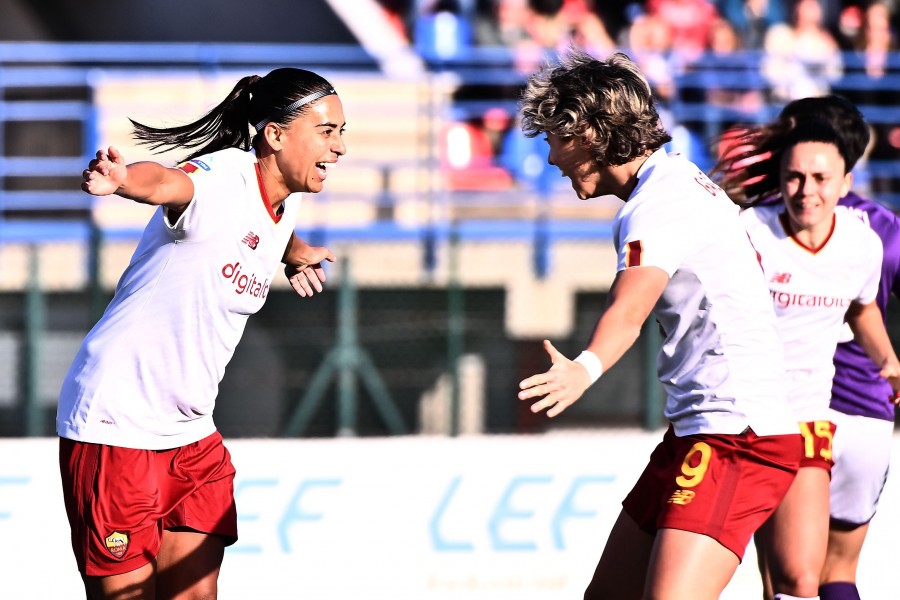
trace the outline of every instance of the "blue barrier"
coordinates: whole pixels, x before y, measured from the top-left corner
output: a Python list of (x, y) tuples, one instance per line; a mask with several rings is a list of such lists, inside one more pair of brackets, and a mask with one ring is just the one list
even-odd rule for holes
[(34, 42), (0, 42), (0, 63), (18, 63), (27, 64), (56, 63), (74, 65), (104, 66), (149, 64), (171, 66), (195, 66), (212, 65), (217, 67), (232, 66), (248, 67), (258, 65), (273, 66), (360, 67), (377, 68), (377, 61), (360, 46), (244, 43), (167, 43), (72, 42), (56, 43)]
[[(96, 149), (96, 107), (92, 101), (92, 87), (95, 76), (109, 70), (139, 73), (194, 70), (199, 74), (231, 67), (257, 71), (287, 65), (323, 70), (351, 70), (371, 73), (379, 68), (377, 60), (360, 47), (268, 44), (144, 43), (0, 43), (0, 146), (6, 148), (3, 137), (8, 123), (73, 121), (82, 127), (82, 152), (75, 156), (0, 155), (0, 180), (78, 177)], [(771, 101), (755, 112), (708, 103), (701, 93), (697, 99), (687, 100), (684, 92), (714, 88), (767, 90), (768, 84), (757, 67), (762, 57), (757, 53), (737, 53), (731, 56), (707, 57), (687, 66), (672, 58), (676, 94), (660, 105), (676, 123), (699, 122), (714, 134), (723, 123), (766, 121), (776, 115), (781, 105)], [(546, 245), (558, 239), (608, 239), (608, 224), (599, 222), (470, 220), (454, 223), (435, 223), (407, 229), (387, 220), (361, 228), (329, 228), (319, 233), (327, 239), (380, 240), (420, 239), (434, 243), (447, 238), (451, 230), (463, 240), (534, 240), (537, 255), (546, 254)], [(18, 217), (32, 211), (42, 220), (51, 211), (81, 211), (89, 220), (93, 198), (76, 190), (46, 190), (0, 185), (0, 242), (25, 240), (37, 242), (64, 237), (83, 238), (88, 226), (63, 222), (51, 227), (46, 220), (27, 223), (3, 221), (3, 214), (16, 210)], [(527, 75), (516, 70), (514, 53), (508, 48), (471, 48), (455, 59), (425, 62), (432, 73), (451, 73), (463, 88), (476, 89), (485, 85), (510, 92), (523, 84)], [(865, 74), (865, 64), (859, 54), (849, 53), (843, 56), (843, 74), (831, 83), (837, 91), (900, 91), (900, 54), (890, 55), (885, 75), (876, 79)], [(447, 121), (475, 119), (492, 107), (515, 114), (517, 97), (482, 98), (470, 95), (454, 99), (444, 112), (429, 117)], [(876, 178), (900, 180), (900, 159), (873, 159), (862, 165), (862, 181)], [(896, 124), (897, 107), (860, 102), (859, 107), (872, 124)], [(84, 99), (35, 99), (35, 90), (60, 88), (79, 90)], [(468, 193), (440, 190), (441, 202), (460, 207), (476, 205), (479, 200)], [(501, 192), (490, 192), (499, 204), (518, 202), (524, 189), (539, 183), (520, 179), (518, 188), (510, 191), (508, 201)], [(878, 193), (878, 200), (900, 208), (900, 193)], [(103, 231), (106, 239), (138, 235), (135, 229)], [(380, 207), (392, 190), (372, 190), (372, 203)], [(416, 163), (427, 171), (441, 168), (432, 156)], [(9, 94), (19, 90), (31, 90), (31, 95)], [(530, 187), (536, 193), (546, 193), (545, 189)]]
[(74, 221), (42, 220), (15, 221), (6, 220), (0, 222), (0, 242), (9, 243), (67, 242), (85, 242), (89, 239), (91, 227), (89, 223)]

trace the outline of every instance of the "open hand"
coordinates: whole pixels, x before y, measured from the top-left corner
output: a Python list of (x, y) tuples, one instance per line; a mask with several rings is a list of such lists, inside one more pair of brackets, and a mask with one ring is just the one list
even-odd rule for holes
[(546, 408), (548, 417), (555, 417), (581, 397), (591, 383), (587, 369), (581, 364), (568, 359), (555, 348), (549, 340), (544, 340), (544, 348), (550, 357), (553, 366), (545, 373), (534, 375), (520, 382), (519, 386), (521, 390), (517, 395), (520, 400), (543, 397), (532, 405), (531, 409), (534, 414)]

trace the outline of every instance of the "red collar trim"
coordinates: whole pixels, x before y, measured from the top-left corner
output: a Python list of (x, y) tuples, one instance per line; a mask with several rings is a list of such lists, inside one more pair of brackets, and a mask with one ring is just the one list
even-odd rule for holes
[(260, 166), (258, 162), (254, 164), (261, 198), (266, 209), (269, 215), (275, 223), (279, 223), (283, 214), (283, 210), (278, 214), (275, 213), (270, 203), (263, 183)]
[(834, 232), (836, 225), (836, 215), (832, 214), (832, 221), (830, 230), (826, 238), (820, 246), (816, 248), (809, 247), (798, 239), (793, 233), (787, 213), (786, 209), (784, 212), (780, 213), (779, 218), (785, 233), (798, 245), (812, 254), (816, 254), (822, 250), (829, 242)]

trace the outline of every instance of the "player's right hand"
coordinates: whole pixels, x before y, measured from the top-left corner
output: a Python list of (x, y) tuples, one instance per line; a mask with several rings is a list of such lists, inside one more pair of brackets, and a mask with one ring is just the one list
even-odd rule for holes
[(880, 372), (880, 376), (887, 380), (890, 384), (894, 395), (891, 399), (894, 404), (900, 405), (900, 362), (893, 354), (884, 360)]
[(82, 190), (93, 195), (101, 196), (115, 193), (124, 183), (127, 176), (127, 168), (122, 154), (111, 145), (108, 150), (98, 150), (95, 158), (90, 161), (88, 168), (84, 170), (82, 174), (84, 181), (81, 185)]

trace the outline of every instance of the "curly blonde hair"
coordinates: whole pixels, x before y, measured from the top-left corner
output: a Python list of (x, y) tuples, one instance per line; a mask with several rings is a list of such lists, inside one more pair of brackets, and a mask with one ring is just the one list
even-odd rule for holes
[(656, 149), (672, 139), (662, 127), (649, 84), (634, 62), (622, 53), (614, 53), (605, 60), (599, 60), (578, 49), (570, 48), (555, 65), (547, 64), (529, 78), (520, 102), (523, 132), (530, 138), (543, 133), (550, 133), (564, 138), (581, 137), (589, 144), (596, 160), (603, 165), (614, 166), (625, 164)]

